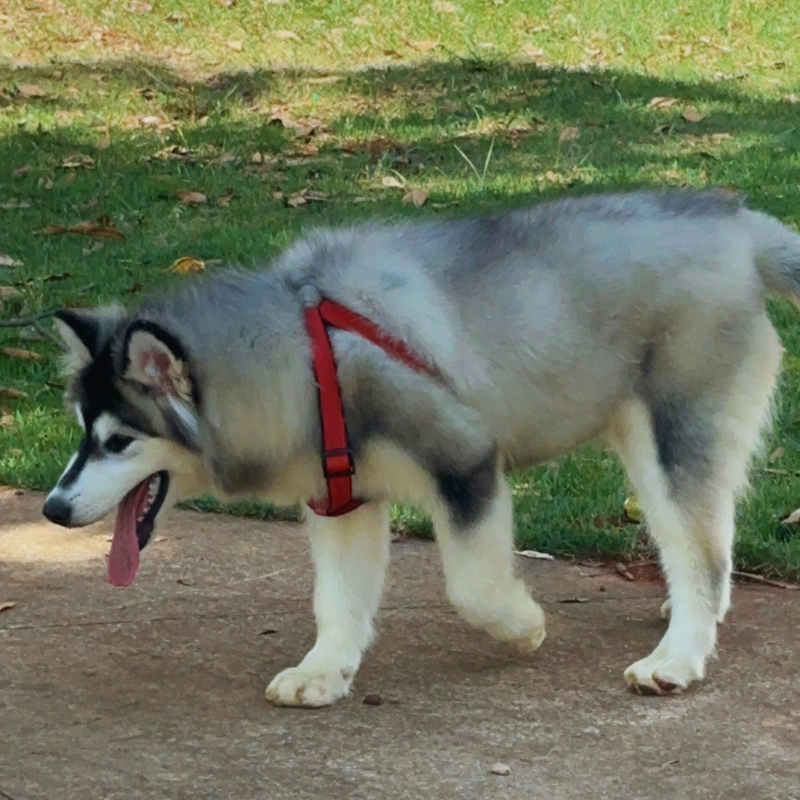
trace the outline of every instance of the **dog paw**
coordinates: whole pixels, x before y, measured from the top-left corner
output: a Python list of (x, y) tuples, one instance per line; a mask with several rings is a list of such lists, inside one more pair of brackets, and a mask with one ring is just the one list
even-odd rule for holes
[(654, 653), (647, 657), (634, 663), (625, 670), (624, 677), (631, 690), (643, 695), (661, 695), (678, 694), (695, 681), (700, 680), (704, 677), (704, 661), (685, 656), (676, 657)]
[(330, 671), (309, 670), (302, 667), (295, 667), (284, 670), (273, 679), (266, 691), (266, 700), (279, 706), (316, 708), (330, 705), (348, 694), (353, 678), (354, 670), (346, 669)]

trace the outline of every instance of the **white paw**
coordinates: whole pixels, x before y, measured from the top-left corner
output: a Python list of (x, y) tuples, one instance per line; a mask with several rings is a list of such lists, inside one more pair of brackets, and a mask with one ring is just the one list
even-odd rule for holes
[(649, 656), (629, 666), (624, 673), (624, 677), (630, 688), (640, 694), (657, 695), (678, 694), (693, 682), (704, 678), (704, 659), (683, 655), (672, 656), (668, 653), (656, 651)]
[(505, 616), (489, 620), (481, 619), (469, 618), (469, 611), (462, 614), (471, 622), (482, 628), (495, 639), (512, 643), (518, 646), (523, 653), (532, 653), (539, 648), (546, 637), (545, 617), (542, 608), (527, 595), (524, 601), (505, 609)]
[(266, 699), (276, 705), (281, 706), (304, 707), (315, 708), (330, 705), (348, 694), (356, 670), (345, 668), (340, 670), (326, 671), (305, 668), (299, 666), (284, 670), (273, 679), (266, 691)]
[(671, 601), (669, 598), (665, 600), (660, 609), (660, 617), (665, 620), (669, 620), (671, 616), (671, 610), (672, 606)]

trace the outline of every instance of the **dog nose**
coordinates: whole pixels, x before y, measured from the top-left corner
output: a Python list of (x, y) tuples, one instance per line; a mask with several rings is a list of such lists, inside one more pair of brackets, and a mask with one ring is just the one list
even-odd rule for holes
[(68, 526), (71, 518), (72, 508), (70, 504), (60, 497), (56, 496), (47, 499), (43, 507), (43, 515), (50, 521), (56, 524), (64, 526)]

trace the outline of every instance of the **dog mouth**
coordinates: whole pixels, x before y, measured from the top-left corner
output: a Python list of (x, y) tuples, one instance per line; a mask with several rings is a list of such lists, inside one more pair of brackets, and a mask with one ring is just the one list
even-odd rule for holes
[(108, 579), (111, 584), (118, 587), (128, 587), (134, 580), (139, 564), (139, 553), (147, 544), (153, 531), (155, 520), (165, 500), (169, 487), (169, 475), (165, 470), (151, 475), (132, 489), (119, 504), (108, 564)]

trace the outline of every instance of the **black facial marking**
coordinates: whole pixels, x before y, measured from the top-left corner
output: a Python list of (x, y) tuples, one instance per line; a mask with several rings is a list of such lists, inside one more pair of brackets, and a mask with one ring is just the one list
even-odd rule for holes
[(87, 461), (97, 450), (97, 443), (88, 433), (84, 438), (77, 452), (75, 460), (68, 470), (61, 478), (58, 485), (62, 488), (68, 488), (77, 480)]
[(449, 509), (453, 523), (460, 528), (469, 528), (482, 518), (497, 491), (496, 462), (496, 455), (493, 451), (476, 465), (468, 470), (459, 470), (449, 467), (437, 469), (434, 473), (439, 490)]

